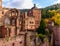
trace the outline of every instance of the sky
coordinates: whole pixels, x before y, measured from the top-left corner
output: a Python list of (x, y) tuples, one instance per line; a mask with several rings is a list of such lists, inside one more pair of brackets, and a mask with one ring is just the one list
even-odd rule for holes
[(51, 5), (59, 3), (58, 4), (60, 3), (60, 0), (2, 0), (2, 6), (4, 7), (11, 8), (24, 9), (29, 9), (33, 7), (34, 5), (35, 3), (37, 7), (40, 8), (44, 8)]

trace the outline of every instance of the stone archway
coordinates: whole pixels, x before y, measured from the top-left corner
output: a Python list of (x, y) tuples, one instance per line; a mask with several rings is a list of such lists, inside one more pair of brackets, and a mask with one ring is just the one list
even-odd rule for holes
[[(19, 22), (20, 17), (19, 19), (20, 15), (20, 11), (17, 9), (11, 9), (5, 13), (4, 22), (4, 24), (7, 23), (6, 26), (8, 27), (5, 28), (9, 27), (10, 29), (10, 33), (11, 31), (10, 35), (13, 34), (15, 35), (20, 33), (17, 32), (19, 32), (18, 28), (20, 27), (17, 27), (17, 25)], [(5, 20), (6, 20), (6, 21), (5, 22)], [(8, 25), (9, 26), (7, 26), (7, 25)], [(18, 24), (18, 26), (19, 26), (19, 25)]]
[(9, 16), (9, 17), (13, 16), (12, 13), (16, 15), (14, 16), (20, 16), (20, 11), (17, 9), (12, 9), (8, 10), (5, 14), (5, 16)]

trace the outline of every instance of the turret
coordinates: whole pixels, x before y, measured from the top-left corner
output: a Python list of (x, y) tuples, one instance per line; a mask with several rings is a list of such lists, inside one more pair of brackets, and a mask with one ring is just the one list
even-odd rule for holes
[(37, 9), (37, 7), (35, 3), (34, 6), (33, 5), (32, 9)]

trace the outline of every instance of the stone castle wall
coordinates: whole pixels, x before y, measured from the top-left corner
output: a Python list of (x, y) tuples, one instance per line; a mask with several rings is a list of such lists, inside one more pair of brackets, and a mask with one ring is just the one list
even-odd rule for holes
[[(0, 39), (1, 37), (0, 42), (0, 46), (37, 46), (38, 41), (37, 43), (36, 41), (38, 40), (38, 37), (36, 37), (36, 28), (37, 30), (40, 25), (41, 17), (41, 12), (34, 4), (34, 7), (30, 9), (28, 10), (30, 11), (25, 12), (27, 11), (22, 11), (22, 15), (21, 12), (21, 10), (17, 9), (13, 8), (15, 9), (3, 8), (2, 7), (2, 3), (0, 7), (1, 7), (0, 10), (1, 10), (0, 13), (1, 11), (0, 18)], [(1, 3), (3, 2), (1, 1), (0, 1)], [(36, 38), (37, 38), (37, 39), (36, 40)]]

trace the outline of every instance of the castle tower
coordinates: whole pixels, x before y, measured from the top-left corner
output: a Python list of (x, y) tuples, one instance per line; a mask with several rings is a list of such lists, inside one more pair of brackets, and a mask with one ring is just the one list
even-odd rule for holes
[(30, 14), (29, 12), (30, 15), (35, 17), (35, 22), (36, 26), (35, 24), (36, 29), (40, 26), (41, 16), (41, 10), (38, 8), (37, 7), (35, 3), (34, 6), (32, 8)]
[(2, 15), (2, 0), (0, 0), (0, 19)]
[(0, 9), (2, 9), (2, 0), (0, 0)]
[(0, 20), (0, 25), (2, 25), (2, 20), (4, 19), (1, 19), (2, 17), (2, 0), (0, 0)]

